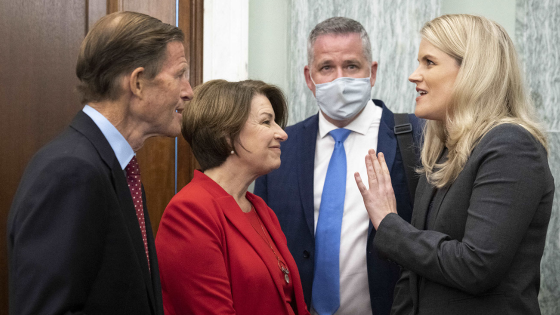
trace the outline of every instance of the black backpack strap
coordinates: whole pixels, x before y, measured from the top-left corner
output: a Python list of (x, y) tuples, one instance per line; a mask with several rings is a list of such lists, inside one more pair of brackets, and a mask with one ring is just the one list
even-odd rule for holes
[(417, 161), (414, 146), (412, 125), (409, 121), (409, 115), (405, 113), (394, 114), (395, 127), (394, 125), (394, 134), (396, 135), (401, 155), (403, 160), (407, 182), (411, 200), (414, 204), (415, 192), (419, 177), (415, 171)]

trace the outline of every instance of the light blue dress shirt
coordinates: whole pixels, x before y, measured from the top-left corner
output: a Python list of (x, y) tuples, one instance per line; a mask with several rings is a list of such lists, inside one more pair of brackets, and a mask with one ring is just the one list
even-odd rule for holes
[(83, 112), (91, 118), (101, 131), (109, 143), (115, 154), (117, 158), (122, 169), (124, 170), (128, 164), (135, 154), (135, 153), (130, 145), (120, 132), (100, 113), (96, 110), (88, 105), (84, 105)]

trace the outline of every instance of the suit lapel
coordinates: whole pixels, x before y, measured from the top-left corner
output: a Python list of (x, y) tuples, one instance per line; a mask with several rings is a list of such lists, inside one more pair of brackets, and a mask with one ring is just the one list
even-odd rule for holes
[(435, 195), (433, 199), (433, 204), (429, 216), (425, 216), (425, 221), (426, 219), (425, 226), (424, 224), (425, 229), (431, 229), (431, 227), (433, 227), (442, 203), (451, 185), (447, 185), (447, 186), (437, 190)]
[(394, 132), (394, 115), (382, 102), (378, 100), (374, 100), (376, 106), (381, 106), (383, 110), (378, 133), (377, 153), (382, 152), (384, 155), (388, 168), (392, 173), (392, 169), (396, 155), (397, 145), (397, 141)]
[(148, 270), (150, 273), (148, 279), (148, 286), (147, 286), (153, 312), (153, 314), (159, 314), (157, 310), (158, 306), (163, 304), (163, 303), (159, 295), (157, 295), (155, 290), (159, 290), (161, 293), (161, 285), (159, 275), (159, 271), (157, 258), (154, 237), (148, 212), (144, 187), (142, 184), (142, 191), (143, 207), (146, 229), (148, 247), (150, 263), (150, 270)]
[[(378, 141), (376, 149), (376, 153), (381, 152), (384, 154), (387, 165), (392, 175), (394, 170), (392, 169), (396, 155), (397, 145), (397, 141), (393, 131), (394, 123), (394, 116), (392, 112), (386, 107), (382, 101), (378, 100), (372, 100), (376, 106), (382, 107), (382, 114), (380, 124), (378, 131)], [(374, 236), (375, 234), (372, 223), (370, 221), (368, 229), (368, 240)], [(369, 244), (371, 240), (367, 242)]]
[[(415, 227), (419, 229), (423, 229), (426, 216), (430, 201), (431, 201), (433, 193), (435, 190), (432, 186), (428, 184), (425, 176), (422, 176), (419, 180), (418, 187), (416, 193), (413, 211), (412, 213), (411, 224)], [(416, 273), (411, 272), (409, 276), (409, 281), (411, 298), (413, 302), (413, 307), (416, 309), (418, 306), (418, 278)]]
[[(281, 282), (274, 274), (278, 272), (278, 263), (271, 259), (272, 251), (251, 225), (249, 220), (238, 205), (234, 198), (230, 195), (217, 183), (201, 172), (195, 170), (194, 177), (191, 183), (195, 183), (201, 186), (213, 196), (215, 201), (224, 214), (226, 218), (230, 223), (243, 237), (259, 256), (269, 272), (270, 275), (280, 296), (284, 299), (284, 294)], [(262, 215), (261, 220), (275, 242), (277, 243), (278, 235), (274, 233), (270, 223), (270, 217), (267, 215)], [(260, 209), (267, 206), (262, 200), (257, 199), (261, 201), (254, 204), (256, 211), (260, 215), (264, 212)], [(250, 202), (256, 200), (249, 193), (247, 196)]]
[[(120, 169), (120, 165), (115, 157), (115, 164), (112, 169), (112, 173), (115, 184), (115, 188), (121, 206), (120, 209), (124, 218), (125, 223), (142, 272), (152, 307), (154, 307), (154, 298), (152, 281), (150, 271), (148, 268), (144, 246), (141, 235), (142, 235), (133, 202), (123, 170)], [(145, 219), (148, 217), (146, 209), (145, 199), (144, 204)], [(146, 225), (150, 224), (146, 219)], [(150, 256), (155, 253), (149, 252)]]
[(300, 196), (305, 218), (311, 235), (314, 235), (314, 167), (316, 143), (318, 128), (318, 114), (305, 122), (303, 126), (304, 130), (299, 134), (300, 138), (297, 139), (298, 142), (296, 147), (299, 157), (299, 180)]
[[(79, 111), (70, 126), (75, 129), (89, 139), (98, 152), (104, 162), (111, 171), (112, 180), (114, 187), (120, 206), (120, 210), (124, 220), (143, 275), (148, 293), (152, 306), (153, 313), (155, 313), (154, 296), (152, 282), (146, 259), (145, 252), (140, 229), (133, 202), (124, 172), (121, 168), (119, 163), (113, 150), (105, 137), (91, 118), (82, 111)], [(145, 211), (146, 224), (149, 224), (147, 211)], [(144, 199), (144, 210), (146, 210), (145, 205)]]
[[(216, 200), (226, 217), (229, 221), (247, 241), (259, 256), (264, 264), (266, 266), (280, 296), (284, 297), (283, 289), (277, 278), (273, 275), (278, 269), (278, 265), (270, 258), (271, 254), (271, 250), (250, 224), (249, 220), (245, 217), (246, 215), (239, 207), (234, 198), (229, 195), (216, 198)], [(265, 220), (261, 217), (264, 225)], [(272, 236), (270, 229), (268, 233)], [(257, 211), (260, 216), (261, 212)]]
[[(281, 230), (277, 228), (272, 219), (268, 210), (267, 212), (268, 206), (260, 198), (256, 198), (252, 195), (248, 194), (247, 197), (255, 206), (255, 208), (266, 229), (271, 237), (279, 252), (289, 270), (289, 276), (290, 280), (294, 286), (294, 292), (297, 292), (294, 278), (299, 276), (295, 270), (295, 262), (287, 246), (285, 237)], [(283, 279), (279, 279), (275, 274), (277, 273), (278, 266), (272, 266), (273, 270), (269, 269), (283, 300), (285, 299), (283, 288)], [(302, 301), (293, 300), (296, 302), (301, 303)], [(281, 243), (285, 246), (280, 246)]]
[(434, 193), (435, 191), (435, 187), (429, 184), (427, 180), (426, 176), (422, 176), (419, 180), (418, 187), (416, 194), (411, 222), (413, 226), (421, 230), (423, 230), (425, 226), (425, 222), (428, 209)]
[[(419, 201), (418, 208), (415, 205), (413, 213), (413, 224), (416, 228), (424, 230), (429, 228), (433, 222), (428, 222), (429, 217), (434, 219), (436, 218), (443, 200), (449, 189), (450, 185), (448, 185), (442, 188), (438, 189), (428, 183), (426, 176), (422, 176), (419, 182), (420, 189), (416, 190), (423, 193)], [(437, 162), (438, 164), (444, 162), (447, 158), (447, 148), (441, 154)], [(429, 211), (430, 202), (432, 206)], [(415, 210), (419, 209), (419, 211)]]
[[(428, 211), (430, 204), (433, 201), (431, 212), (435, 211), (431, 217), (435, 219), (437, 213), (446, 194), (449, 189), (449, 185), (440, 189), (436, 189), (433, 185), (429, 184), (425, 175), (420, 177), (416, 194), (411, 222), (414, 227), (420, 230), (423, 230), (433, 225), (433, 222), (426, 222), (427, 220)], [(410, 290), (414, 308), (416, 311), (418, 307), (419, 292), (418, 284), (418, 275), (415, 273), (410, 273)], [(438, 163), (442, 162), (442, 159), (446, 157), (446, 150), (438, 160)]]
[(107, 167), (111, 169), (116, 160), (118, 163), (116, 156), (109, 143), (101, 131), (89, 116), (82, 111), (79, 111), (72, 122), (71, 122), (70, 126), (82, 134), (89, 140), (96, 149)]

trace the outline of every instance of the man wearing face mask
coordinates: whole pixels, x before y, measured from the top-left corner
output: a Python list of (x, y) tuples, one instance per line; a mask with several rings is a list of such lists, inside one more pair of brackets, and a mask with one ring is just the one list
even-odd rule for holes
[[(371, 100), (371, 89), (376, 81), (377, 62), (372, 61), (370, 40), (361, 23), (348, 18), (334, 17), (317, 24), (308, 38), (308, 65), (303, 68), (307, 85), (316, 98), (320, 113), (285, 129), (289, 139), (282, 145), (281, 168), (256, 180), (255, 193), (263, 198), (276, 213), (301, 276), (306, 303), (313, 314), (359, 315), (364, 314), (390, 314), (394, 287), (400, 273), (398, 265), (380, 258), (372, 244), (375, 232), (371, 225), (359, 191), (354, 182), (353, 173), (357, 171), (367, 177), (364, 159), (370, 147), (384, 153), (390, 172), (397, 202), (397, 211), (405, 220), (410, 221), (413, 203), (408, 189), (403, 161), (394, 130), (395, 125), (393, 113), (379, 100)], [(415, 136), (421, 132), (418, 120), (412, 115), (408, 117)]]

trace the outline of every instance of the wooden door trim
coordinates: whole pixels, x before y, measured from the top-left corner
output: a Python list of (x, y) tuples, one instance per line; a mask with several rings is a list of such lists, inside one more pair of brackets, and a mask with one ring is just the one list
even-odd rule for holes
[[(185, 53), (189, 60), (190, 71), (189, 76), (191, 86), (194, 88), (203, 82), (203, 21), (204, 13), (203, 0), (179, 0), (179, 27), (185, 34)], [(185, 185), (189, 183), (193, 176), (194, 170), (200, 167), (193, 154), (189, 145), (181, 135), (177, 140), (177, 190), (182, 189)]]

